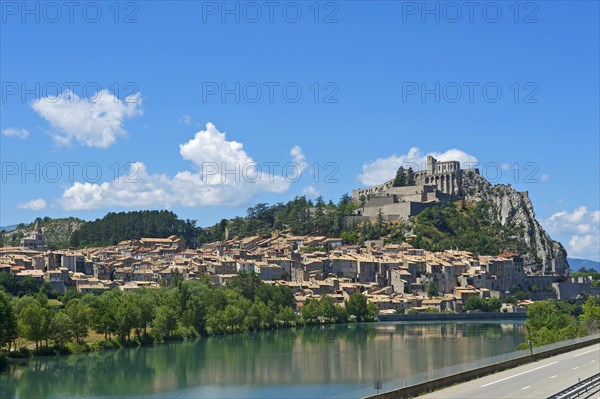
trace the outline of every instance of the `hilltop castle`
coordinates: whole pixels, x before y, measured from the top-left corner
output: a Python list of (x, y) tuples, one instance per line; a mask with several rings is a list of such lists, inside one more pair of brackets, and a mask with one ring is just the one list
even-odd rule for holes
[[(394, 187), (394, 178), (382, 184), (368, 188), (353, 190), (352, 194), (353, 200), (361, 204), (353, 215), (349, 217), (349, 222), (356, 221), (375, 220), (380, 210), (387, 221), (402, 219), (407, 219), (411, 216), (415, 216), (426, 208), (448, 200), (453, 197), (458, 197), (462, 195), (461, 189), (463, 174), (466, 170), (460, 168), (460, 161), (449, 161), (441, 162), (428, 155), (426, 169), (414, 172), (415, 184), (410, 186)], [(479, 173), (477, 169), (469, 169), (475, 173)]]

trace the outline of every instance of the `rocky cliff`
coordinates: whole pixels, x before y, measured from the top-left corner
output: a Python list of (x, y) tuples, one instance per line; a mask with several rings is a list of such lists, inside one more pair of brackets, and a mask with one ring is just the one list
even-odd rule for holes
[(516, 238), (523, 241), (530, 250), (525, 256), (526, 270), (531, 273), (557, 272), (562, 274), (568, 266), (566, 249), (560, 243), (551, 239), (535, 218), (533, 206), (527, 192), (518, 192), (509, 185), (493, 185), (483, 177), (473, 172), (468, 172), (463, 175), (461, 190), (464, 198), (467, 202), (476, 203), (484, 200), (490, 205), (488, 213), (491, 221), (499, 222), (503, 226), (511, 228)]

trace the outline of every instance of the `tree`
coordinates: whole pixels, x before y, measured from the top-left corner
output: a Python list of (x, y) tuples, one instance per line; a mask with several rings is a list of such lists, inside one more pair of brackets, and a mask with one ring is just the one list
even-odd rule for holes
[(409, 167), (406, 173), (406, 186), (413, 186), (416, 184), (415, 179), (414, 171), (413, 171), (412, 167)]
[(50, 337), (53, 342), (55, 346), (62, 346), (72, 339), (73, 335), (73, 324), (69, 316), (63, 311), (58, 311), (54, 316), (52, 320), (52, 325)]
[(394, 187), (401, 187), (406, 186), (406, 179), (405, 170), (403, 166), (400, 166), (397, 171), (393, 184)]
[(36, 349), (38, 348), (41, 341), (45, 338), (44, 323), (44, 312), (47, 310), (43, 308), (37, 302), (33, 302), (20, 311), (18, 323), (20, 335), (27, 339), (35, 342)]
[(437, 284), (434, 281), (430, 281), (427, 285), (427, 293), (430, 299), (431, 298), (439, 295)]
[(102, 293), (99, 297), (95, 297), (93, 301), (90, 305), (91, 312), (91, 324), (94, 331), (104, 335), (106, 340), (111, 335), (116, 333), (117, 329), (116, 318), (116, 313), (122, 294), (120, 290), (116, 289)]
[(263, 284), (259, 276), (255, 272), (251, 272), (239, 271), (237, 275), (232, 278), (227, 282), (227, 286), (236, 290), (242, 294), (245, 297), (253, 302), (256, 289)]
[(82, 342), (84, 338), (88, 336), (89, 320), (89, 311), (87, 307), (80, 302), (80, 299), (75, 298), (70, 300), (66, 308), (66, 312), (70, 319), (72, 323), (73, 332), (73, 336), (77, 342)]
[(171, 336), (171, 335), (177, 328), (177, 316), (175, 311), (171, 308), (164, 305), (160, 305), (156, 310), (155, 317), (153, 321), (153, 330), (156, 335), (159, 339), (165, 339)]
[(321, 298), (319, 305), (319, 310), (320, 316), (324, 317), (328, 321), (332, 322), (336, 322), (337, 314), (336, 307), (337, 307), (333, 299), (329, 296), (326, 295)]
[(18, 335), (17, 318), (12, 304), (9, 295), (5, 293), (1, 288), (0, 290), (0, 350), (6, 346), (7, 346), (9, 350), (16, 339)]
[(528, 306), (527, 313), (527, 320), (525, 324), (527, 335), (533, 346), (545, 345), (567, 339), (575, 338), (587, 334), (586, 330), (572, 314), (572, 310), (557, 301), (538, 301)]
[(301, 307), (300, 312), (305, 323), (311, 324), (317, 322), (320, 315), (320, 311), (319, 300), (311, 298), (307, 298), (304, 302), (303, 306)]
[(345, 303), (345, 306), (349, 316), (353, 316), (359, 321), (363, 321), (367, 319), (369, 314), (367, 297), (360, 293), (353, 293)]
[(124, 295), (117, 308), (115, 315), (115, 324), (117, 333), (120, 341), (130, 341), (131, 331), (139, 320), (139, 314), (135, 306), (129, 299), (130, 297)]
[(495, 312), (499, 311), (501, 307), (501, 301), (497, 298), (493, 298), (487, 299), (479, 297), (471, 297), (467, 299), (467, 300), (464, 306), (464, 310), (470, 311)]
[(587, 299), (583, 306), (583, 311), (580, 316), (581, 320), (587, 322), (592, 328), (597, 329), (600, 327), (600, 296), (595, 296)]
[(185, 326), (192, 327), (196, 330), (197, 333), (201, 334), (205, 332), (207, 312), (207, 309), (200, 292), (193, 292), (190, 296), (187, 302), (187, 306), (183, 313), (182, 318), (182, 322)]

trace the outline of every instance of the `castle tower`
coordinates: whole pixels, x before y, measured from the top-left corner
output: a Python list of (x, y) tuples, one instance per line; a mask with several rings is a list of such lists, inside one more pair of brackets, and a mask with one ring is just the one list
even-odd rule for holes
[(429, 155), (427, 157), (427, 174), (431, 174), (435, 173), (435, 172), (437, 161), (433, 156)]

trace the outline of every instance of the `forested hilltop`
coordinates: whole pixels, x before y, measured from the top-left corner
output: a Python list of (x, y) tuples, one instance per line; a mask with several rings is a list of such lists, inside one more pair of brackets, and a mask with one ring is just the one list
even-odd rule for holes
[[(414, 246), (432, 251), (454, 248), (467, 250), (476, 254), (493, 255), (508, 251), (522, 253), (527, 251), (527, 244), (520, 238), (519, 226), (498, 223), (489, 217), (490, 204), (486, 201), (473, 203), (463, 200), (429, 208), (407, 222), (386, 222), (382, 216), (373, 222), (346, 224), (345, 220), (359, 205), (345, 194), (337, 203), (331, 201), (325, 202), (321, 196), (314, 201), (302, 196), (285, 203), (269, 204), (261, 203), (248, 209), (246, 216), (222, 220), (211, 227), (199, 228), (194, 220), (181, 220), (171, 211), (140, 211), (109, 213), (102, 218), (87, 222), (76, 219), (39, 219), (52, 248), (83, 247), (115, 245), (120, 241), (143, 237), (164, 237), (175, 235), (183, 237), (189, 247), (196, 247), (205, 243), (224, 240), (227, 233), (230, 238), (281, 233), (304, 235), (339, 237), (347, 244), (361, 245), (370, 240), (383, 239), (385, 243), (401, 243), (409, 236)], [(0, 232), (0, 245), (18, 245), (18, 240), (33, 229), (33, 225), (20, 227), (16, 236), (14, 232)], [(56, 239), (56, 232), (60, 232), (60, 239)]]
[(191, 244), (195, 244), (199, 229), (196, 226), (196, 222), (191, 220), (180, 220), (176, 214), (170, 211), (152, 211), (147, 210), (129, 212), (109, 213), (100, 219), (82, 224), (71, 236), (68, 244), (73, 247), (106, 246), (116, 244), (121, 241), (144, 237), (160, 238), (175, 235), (183, 237)]

